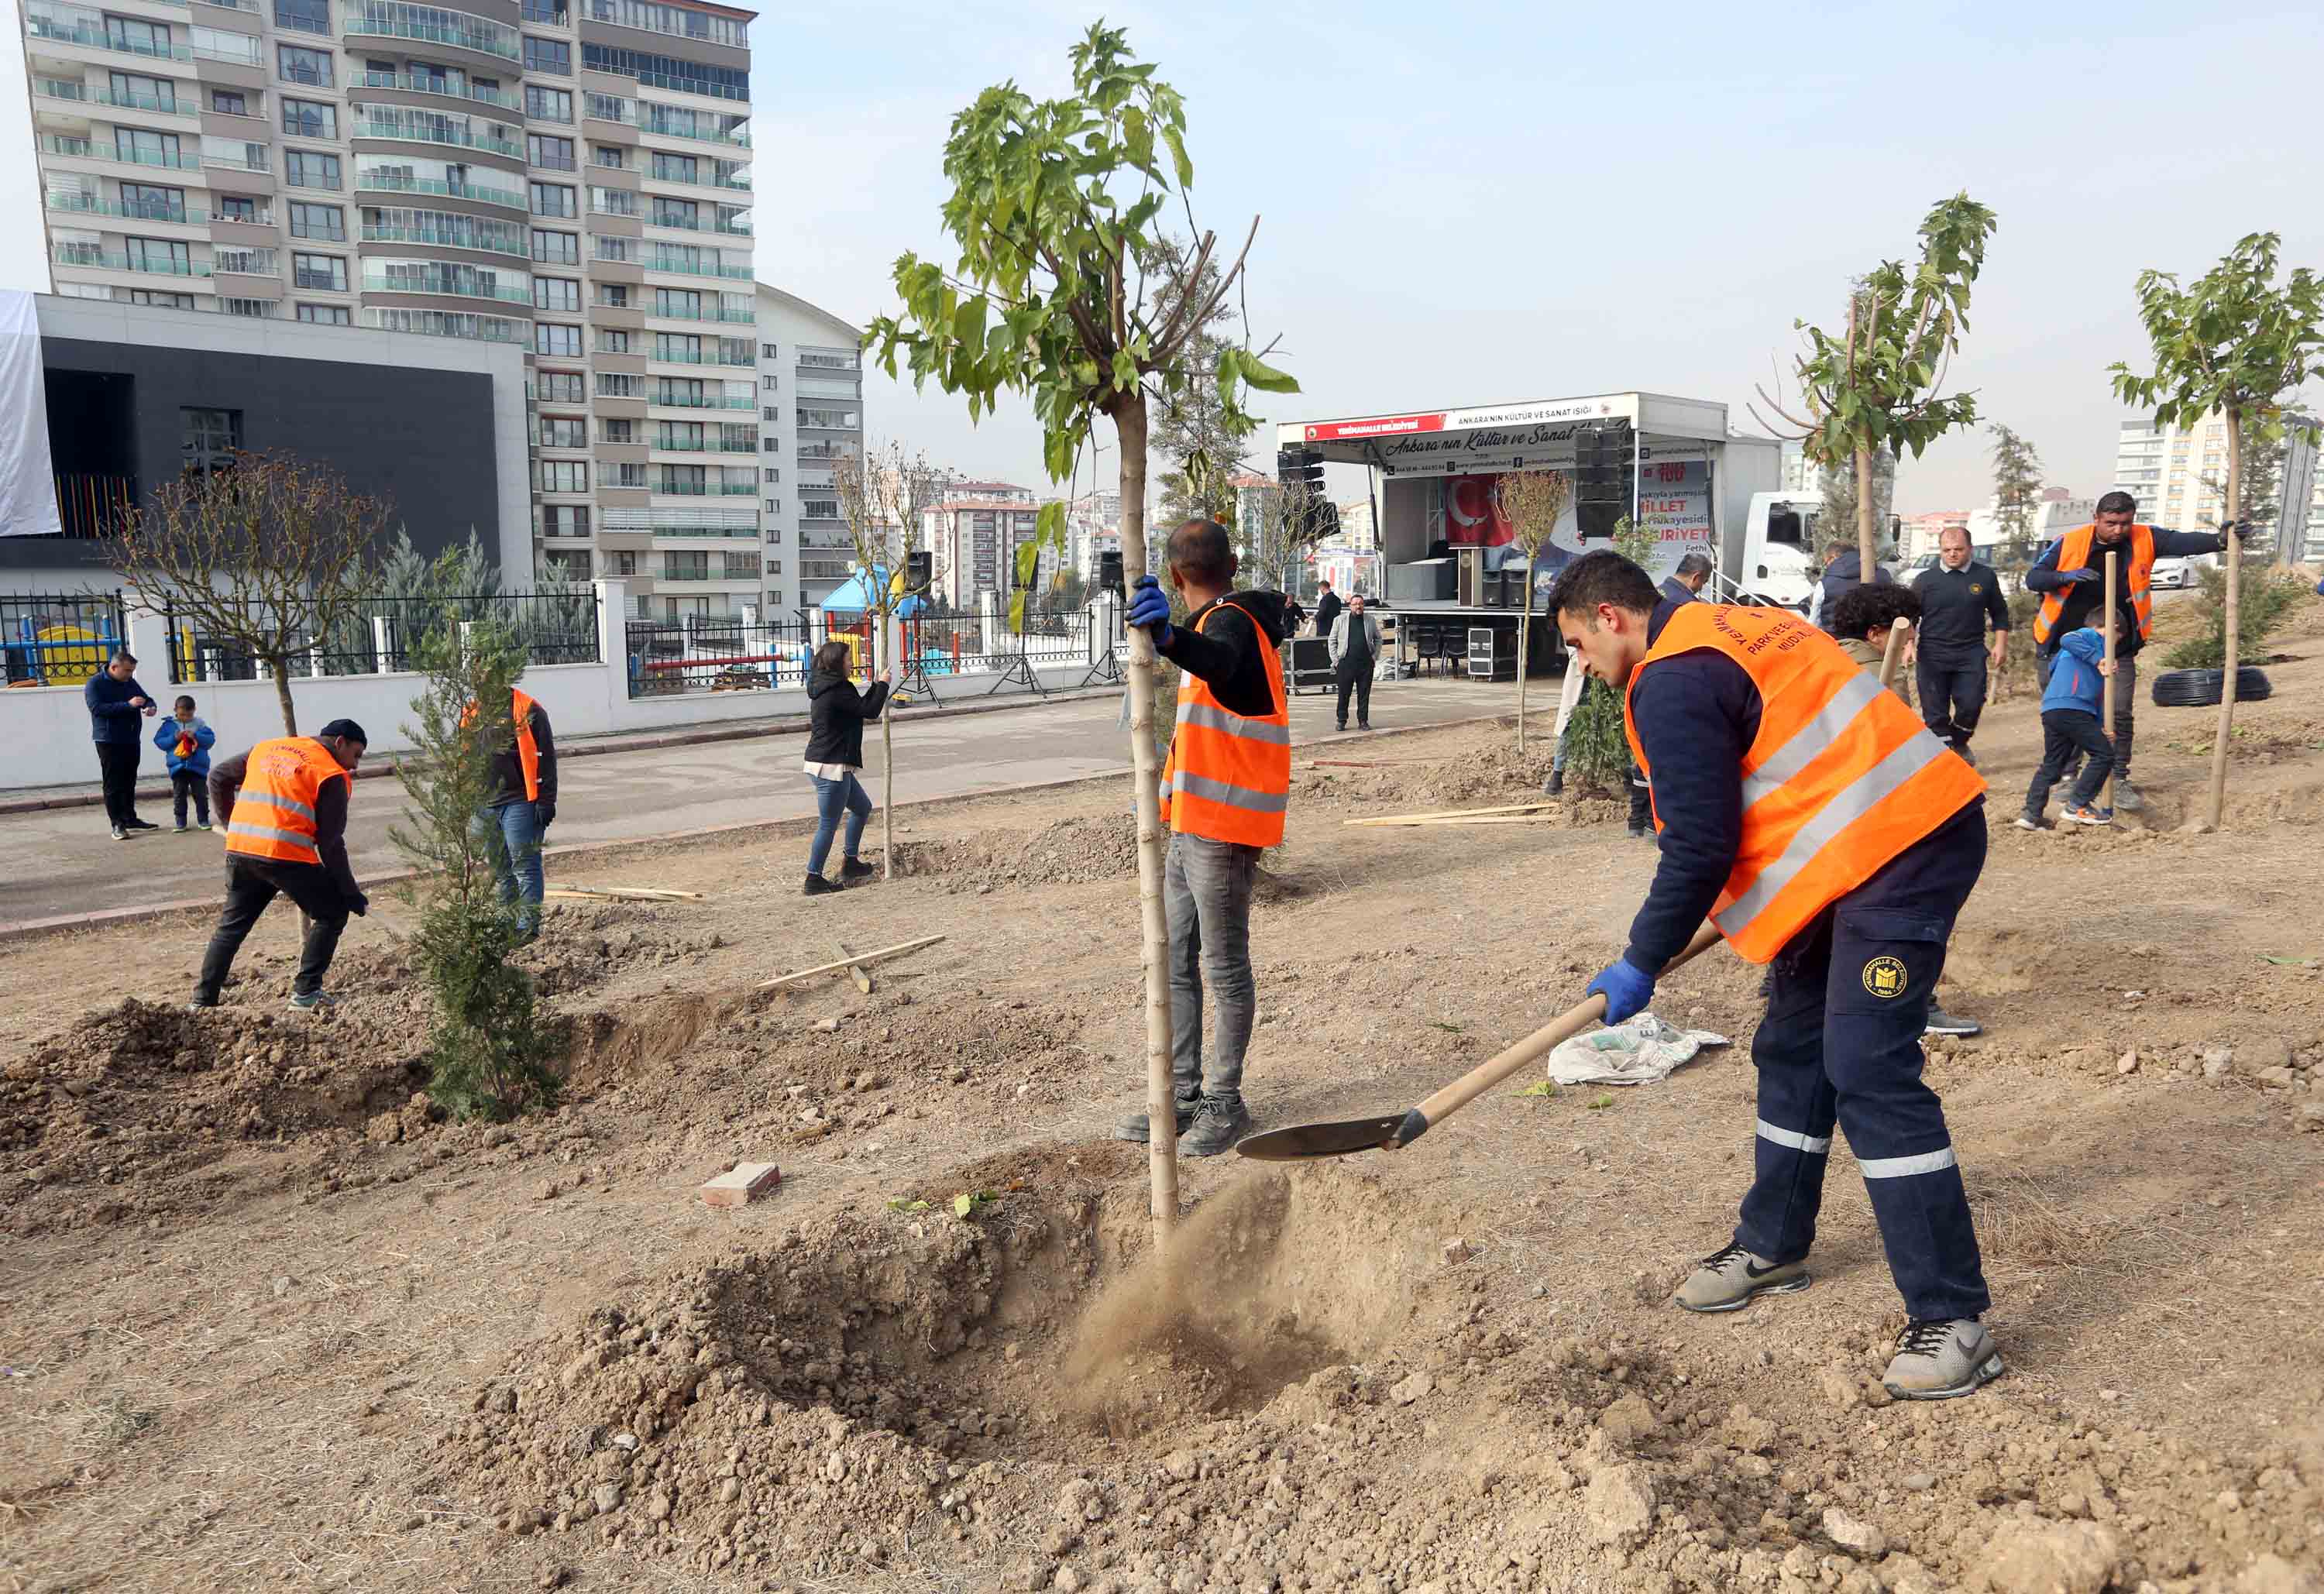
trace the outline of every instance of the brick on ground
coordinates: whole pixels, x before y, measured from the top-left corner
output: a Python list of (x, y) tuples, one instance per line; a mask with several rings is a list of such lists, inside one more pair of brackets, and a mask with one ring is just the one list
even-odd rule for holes
[(773, 1192), (779, 1184), (781, 1176), (778, 1166), (770, 1163), (739, 1163), (733, 1169), (701, 1185), (701, 1194), (706, 1206), (738, 1208)]

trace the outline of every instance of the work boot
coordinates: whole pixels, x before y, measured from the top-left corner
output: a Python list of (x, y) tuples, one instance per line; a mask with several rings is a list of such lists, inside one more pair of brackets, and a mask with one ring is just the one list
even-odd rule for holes
[(1739, 1310), (1758, 1295), (1794, 1292), (1808, 1287), (1812, 1280), (1803, 1259), (1782, 1265), (1770, 1264), (1735, 1243), (1706, 1258), (1679, 1289), (1674, 1300), (1681, 1308), (1702, 1313), (1718, 1313)]
[(318, 990), (313, 992), (295, 993), (290, 998), (289, 1006), (294, 1009), (303, 1011), (315, 1011), (332, 1008), (337, 1005), (337, 999), (325, 991)]
[(1973, 769), (1978, 768), (1978, 761), (1968, 743), (1964, 742), (1955, 745), (1954, 751)]
[(1950, 1015), (1932, 1002), (1924, 1022), (1924, 1034), (1968, 1037), (1981, 1033), (1982, 1025), (1974, 1019)]
[(1993, 1339), (1978, 1320), (1973, 1318), (1955, 1320), (1917, 1320), (1911, 1322), (1897, 1341), (1897, 1350), (1884, 1375), (1884, 1386), (1894, 1398), (1918, 1400), (1949, 1399), (1969, 1395), (2006, 1370)]
[(843, 882), (872, 878), (878, 872), (875, 867), (854, 858), (844, 859), (841, 871)]
[(1556, 797), (1562, 795), (1564, 788), (1564, 779), (1562, 769), (1554, 769), (1542, 788), (1545, 796)]
[(1222, 1099), (1205, 1096), (1199, 1103), (1192, 1127), (1182, 1133), (1177, 1147), (1180, 1155), (1191, 1157), (1208, 1157), (1228, 1151), (1249, 1131), (1252, 1120), (1239, 1097)]
[(1357, 728), (1360, 733), (1366, 733), (1371, 730), (1368, 720), (1359, 719)]
[[(1145, 1145), (1150, 1141), (1150, 1123), (1148, 1112), (1139, 1111), (1125, 1118), (1115, 1129), (1114, 1138)], [(1184, 1137), (1194, 1120), (1201, 1101), (1200, 1096), (1176, 1095), (1175, 1099), (1174, 1117), (1176, 1133)]]
[(805, 877), (803, 894), (808, 896), (835, 893), (844, 888), (819, 874), (810, 873)]
[(2117, 773), (2113, 781), (2115, 806), (2126, 813), (2143, 812), (2144, 803), (2141, 796), (2125, 775)]

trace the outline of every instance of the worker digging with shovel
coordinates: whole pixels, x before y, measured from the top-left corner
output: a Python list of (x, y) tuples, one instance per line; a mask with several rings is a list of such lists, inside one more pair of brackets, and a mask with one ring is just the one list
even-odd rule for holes
[(1981, 778), (1824, 633), (1786, 611), (1669, 602), (1629, 559), (1602, 549), (1573, 561), (1550, 597), (1563, 641), (1591, 675), (1627, 696), (1626, 733), (1650, 783), (1661, 860), (1622, 956), (1589, 983), (1613, 1025), (1646, 1009), (1659, 974), (1683, 953), (1706, 917), (1746, 962), (1773, 965), (1772, 996), (1752, 1046), (1758, 1076), (1755, 1172), (1732, 1241), (1704, 1259), (1676, 1294), (1678, 1305), (1702, 1313), (1740, 1310), (1759, 1295), (1803, 1290), (1835, 1120), (1859, 1159), (1890, 1267), (1911, 1318), (1883, 1378), (1897, 1399), (1943, 1399), (1970, 1394), (2005, 1369), (1980, 1315), (1990, 1304), (1966, 1193), (1938, 1096), (1922, 1081), (1923, 1026), (1953, 922), (1978, 880), (1987, 847)]

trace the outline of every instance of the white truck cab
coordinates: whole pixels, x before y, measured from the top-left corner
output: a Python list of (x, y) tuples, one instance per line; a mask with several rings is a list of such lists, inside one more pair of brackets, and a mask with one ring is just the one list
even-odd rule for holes
[(1738, 567), (1729, 574), (1746, 603), (1804, 610), (1818, 577), (1812, 552), (1816, 546), (1816, 525), (1821, 507), (1820, 495), (1760, 492), (1751, 496)]

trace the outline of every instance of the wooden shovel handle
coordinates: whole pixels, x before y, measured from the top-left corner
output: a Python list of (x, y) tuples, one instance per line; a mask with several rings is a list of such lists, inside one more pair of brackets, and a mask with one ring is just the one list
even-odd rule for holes
[(1913, 625), (1913, 621), (1901, 616), (1894, 622), (1885, 644), (1878, 678), (1882, 688), (1892, 687), (1901, 662), (1904, 640)]
[[(1602, 1018), (1607, 1007), (1603, 995), (1594, 995), (1438, 1092), (1410, 1110), (1389, 1147), (1405, 1146), (1443, 1119)], [(1665, 975), (1683, 965), (1722, 938), (1715, 924), (1705, 922), (1687, 946), (1662, 971)]]

